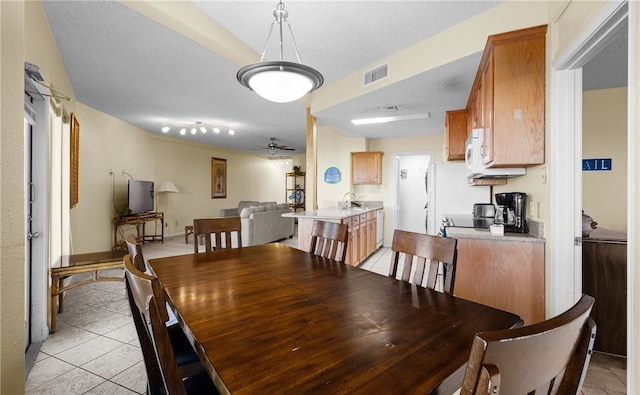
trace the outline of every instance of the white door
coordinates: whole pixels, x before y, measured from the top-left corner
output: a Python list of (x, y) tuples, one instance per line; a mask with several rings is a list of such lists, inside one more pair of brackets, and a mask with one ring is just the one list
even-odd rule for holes
[(398, 229), (420, 233), (426, 233), (427, 210), (426, 206), (428, 199), (426, 187), (428, 169), (433, 156), (429, 153), (410, 153), (408, 154), (396, 154), (394, 157), (394, 183), (395, 187), (394, 218), (394, 229)]
[(48, 135), (47, 108), (48, 100), (41, 95), (34, 92), (40, 91), (25, 78), (25, 88), (31, 94), (25, 94), (24, 101), (24, 172), (23, 176), (24, 184), (24, 244), (25, 248), (24, 275), (25, 284), (24, 299), (24, 328), (26, 357), (25, 362), (29, 366), (35, 358), (38, 347), (30, 347), (43, 341), (48, 335), (47, 315), (49, 298), (46, 232), (47, 203), (48, 147)]
[(31, 241), (32, 237), (29, 236), (31, 231), (31, 200), (33, 195), (31, 190), (33, 185), (31, 179), (31, 149), (32, 125), (28, 117), (25, 114), (24, 123), (25, 147), (25, 202), (25, 217), (26, 221), (25, 228), (27, 235), (25, 239), (24, 287), (24, 350), (26, 351), (31, 343), (31, 274), (32, 270), (31, 259)]

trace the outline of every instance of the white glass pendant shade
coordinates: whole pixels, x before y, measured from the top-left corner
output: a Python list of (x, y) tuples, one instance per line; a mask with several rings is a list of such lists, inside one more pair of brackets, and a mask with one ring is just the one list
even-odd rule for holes
[(299, 99), (311, 91), (316, 89), (322, 85), (323, 81), (322, 75), (313, 68), (297, 63), (281, 61), (271, 61), (252, 64), (244, 67), (238, 71), (237, 76), (238, 81), (243, 85), (251, 89), (264, 98), (273, 102), (284, 103), (294, 101)]
[[(284, 8), (284, 3), (280, 0), (273, 14), (275, 20), (272, 24), (259, 62), (245, 66), (238, 71), (237, 80), (244, 86), (252, 90), (262, 97), (272, 102), (283, 103), (291, 102), (299, 99), (308, 93), (319, 88), (323, 83), (323, 77), (317, 70), (302, 64), (300, 58), (291, 27), (287, 21), (288, 13)], [(280, 61), (264, 61), (268, 42), (274, 27), (279, 32), (280, 54)], [(283, 25), (287, 25), (291, 34), (291, 39), (298, 63), (284, 61), (283, 38)]]
[(249, 86), (258, 94), (264, 98), (271, 101), (281, 103), (291, 102), (300, 98), (310, 91), (313, 85), (309, 79), (301, 75), (286, 71), (267, 71), (253, 76), (249, 81)]

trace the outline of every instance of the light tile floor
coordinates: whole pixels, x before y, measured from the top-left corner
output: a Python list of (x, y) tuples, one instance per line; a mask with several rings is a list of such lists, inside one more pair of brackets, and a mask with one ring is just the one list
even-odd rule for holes
[[(64, 312), (58, 315), (58, 330), (43, 343), (34, 365), (25, 382), (25, 394), (52, 394), (59, 395), (82, 394), (109, 394), (117, 395), (144, 394), (146, 389), (146, 374), (135, 328), (132, 321), (123, 283), (109, 282), (99, 282), (73, 289), (67, 292)], [(595, 353), (591, 361), (583, 390), (584, 395), (620, 395), (626, 393), (626, 359)], [(183, 235), (165, 239), (165, 243), (147, 243), (142, 247), (146, 259), (164, 256), (191, 253), (193, 248), (192, 244), (185, 244)], [(381, 248), (362, 264), (361, 268), (386, 276), (391, 258), (389, 248)], [(283, 241), (284, 244), (297, 246), (296, 238)]]

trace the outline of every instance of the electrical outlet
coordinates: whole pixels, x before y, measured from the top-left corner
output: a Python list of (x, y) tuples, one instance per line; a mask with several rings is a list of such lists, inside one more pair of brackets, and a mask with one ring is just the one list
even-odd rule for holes
[(540, 204), (539, 202), (529, 201), (528, 213), (530, 217), (535, 218), (539, 218), (540, 216)]
[(540, 170), (540, 175), (542, 184), (543, 183), (547, 183), (548, 181), (548, 170), (547, 166), (542, 166)]

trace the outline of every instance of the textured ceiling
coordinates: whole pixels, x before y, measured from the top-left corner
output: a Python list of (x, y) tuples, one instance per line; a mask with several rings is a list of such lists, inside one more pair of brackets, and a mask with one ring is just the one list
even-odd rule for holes
[[(223, 40), (204, 29), (187, 32), (194, 20), (185, 20), (184, 31), (160, 23), (122, 3), (111, 1), (42, 1), (43, 6), (77, 100), (106, 113), (154, 133), (159, 133), (163, 124), (187, 124), (199, 122), (236, 129), (236, 135), (210, 133), (184, 136), (189, 140), (270, 156), (269, 150), (255, 151), (254, 147), (266, 145), (271, 137), (303, 154), (305, 148), (306, 109), (303, 103), (276, 104), (268, 102), (240, 85), (236, 79), (236, 71), (246, 64), (257, 61), (263, 49), (276, 5), (276, 1), (240, 1), (176, 2), (176, 7), (191, 7), (203, 17), (221, 25), (234, 35)], [(326, 88), (351, 74), (501, 3), (492, 1), (293, 1), (285, 3), (302, 62), (319, 70), (324, 75)], [(347, 135), (380, 138), (442, 133), (444, 126), (444, 110), (464, 108), (480, 57), (478, 53), (316, 113), (319, 123), (333, 126)], [(621, 38), (610, 45), (622, 42), (623, 46), (592, 60), (584, 69), (585, 87), (610, 87), (615, 75), (618, 84), (626, 85), (626, 73), (617, 68), (620, 51), (627, 51)], [(403, 113), (431, 113), (428, 120), (406, 121), (374, 127), (354, 128), (349, 119), (388, 111), (390, 106), (398, 106)], [(233, 62), (228, 55), (214, 52), (206, 43), (217, 40), (231, 48), (248, 48), (249, 57), (238, 50)], [(294, 59), (290, 38), (285, 34), (285, 61)], [(279, 56), (278, 48), (270, 40), (266, 58), (273, 60)], [(175, 128), (169, 134), (178, 138)]]

